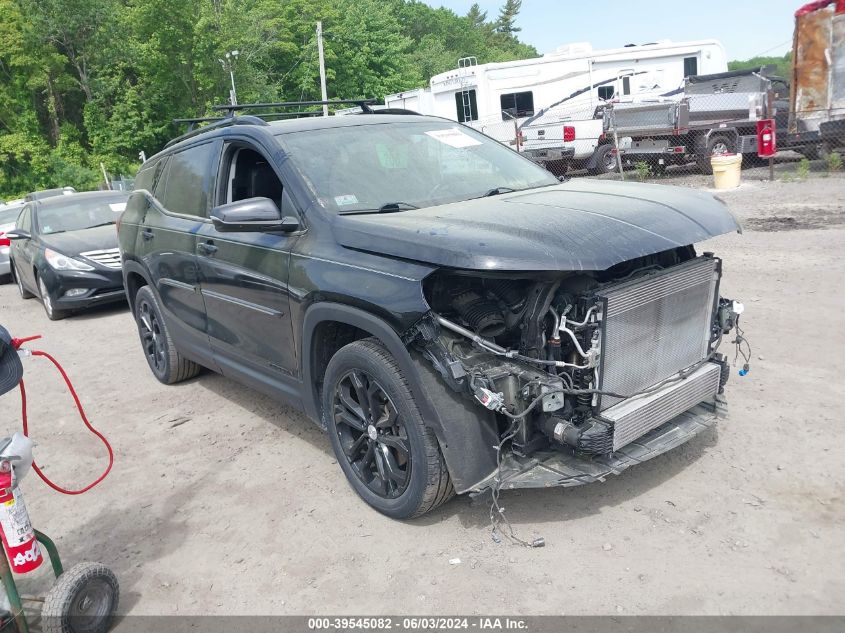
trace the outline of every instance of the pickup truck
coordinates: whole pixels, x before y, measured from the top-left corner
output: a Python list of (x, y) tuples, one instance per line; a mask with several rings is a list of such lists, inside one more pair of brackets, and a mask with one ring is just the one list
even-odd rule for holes
[(740, 153), (756, 157), (757, 149), (756, 122), (762, 119), (775, 119), (778, 150), (790, 149), (814, 158), (818, 151), (818, 136), (789, 134), (789, 85), (783, 78), (765, 75), (765, 69), (732, 71), (716, 74), (687, 77), (682, 98), (678, 100), (610, 104), (603, 112), (604, 146), (610, 150), (616, 137), (623, 164), (629, 164), (642, 160), (649, 162), (655, 171), (662, 171), (669, 165), (694, 161), (701, 173), (712, 173), (710, 159), (713, 154)]

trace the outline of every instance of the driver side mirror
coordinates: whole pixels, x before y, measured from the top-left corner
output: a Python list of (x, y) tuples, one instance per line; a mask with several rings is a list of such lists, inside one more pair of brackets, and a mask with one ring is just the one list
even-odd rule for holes
[(30, 232), (22, 229), (13, 229), (5, 233), (5, 237), (11, 240), (27, 240), (32, 238)]
[(291, 216), (283, 216), (274, 202), (267, 197), (254, 197), (214, 207), (211, 212), (211, 219), (216, 230), (220, 232), (266, 232), (277, 231), (286, 233), (296, 231), (300, 226), (299, 220)]

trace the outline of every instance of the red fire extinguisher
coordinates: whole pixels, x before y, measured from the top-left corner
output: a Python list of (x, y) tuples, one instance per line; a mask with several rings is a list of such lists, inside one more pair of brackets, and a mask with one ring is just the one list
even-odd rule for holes
[(44, 560), (32, 527), (23, 498), (22, 492), (18, 486), (13, 487), (13, 478), (11, 462), (4, 460), (0, 462), (0, 537), (12, 570), (17, 573), (26, 573), (38, 568)]

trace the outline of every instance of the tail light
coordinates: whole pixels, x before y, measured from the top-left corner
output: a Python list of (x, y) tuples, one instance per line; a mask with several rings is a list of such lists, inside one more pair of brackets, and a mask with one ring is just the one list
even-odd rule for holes
[(11, 245), (11, 241), (9, 238), (5, 237), (5, 233), (2, 231), (0, 231), (0, 247), (9, 246)]
[(570, 142), (575, 140), (576, 136), (575, 127), (571, 126), (563, 126), (563, 138), (564, 142)]

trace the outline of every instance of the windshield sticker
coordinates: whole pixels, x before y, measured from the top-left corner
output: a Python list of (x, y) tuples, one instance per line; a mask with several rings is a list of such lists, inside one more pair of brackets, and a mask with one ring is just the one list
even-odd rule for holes
[(443, 143), (456, 148), (463, 148), (472, 146), (481, 145), (481, 142), (455, 128), (450, 129), (427, 131), (425, 134)]
[(121, 212), (125, 211), (126, 207), (126, 202), (123, 202), (119, 203), (109, 203), (109, 206), (113, 212)]
[(342, 206), (354, 204), (358, 203), (357, 197), (353, 194), (346, 194), (333, 197), (337, 206)]

